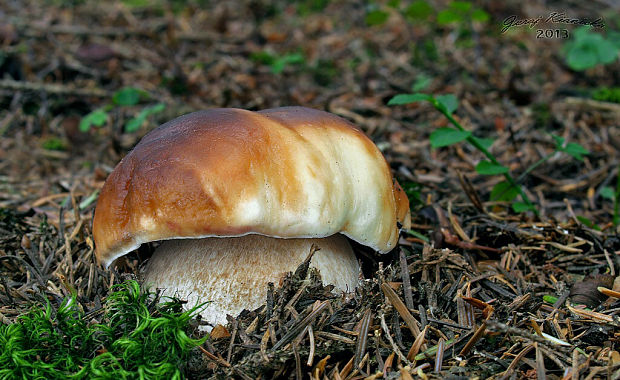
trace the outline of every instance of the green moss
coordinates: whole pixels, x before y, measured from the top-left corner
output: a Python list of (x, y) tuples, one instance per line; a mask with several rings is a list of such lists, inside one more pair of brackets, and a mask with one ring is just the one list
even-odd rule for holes
[(610, 88), (606, 87), (602, 87), (595, 90), (592, 94), (592, 98), (596, 100), (616, 103), (620, 103), (620, 87), (614, 87)]
[(60, 138), (54, 137), (50, 137), (42, 141), (42, 147), (47, 150), (53, 150), (62, 151), (66, 149), (65, 143)]
[(49, 302), (45, 305), (35, 305), (13, 324), (0, 326), (0, 379), (75, 379), (88, 378), (98, 379), (143, 378), (176, 379), (182, 378), (181, 365), (187, 358), (190, 350), (204, 341), (189, 338), (186, 333), (189, 323), (199, 306), (184, 312), (180, 301), (175, 299), (156, 305), (154, 293), (142, 293), (137, 282), (131, 281), (116, 286), (106, 302), (103, 323), (89, 323), (85, 318), (84, 313), (73, 296), (66, 299), (56, 311)]

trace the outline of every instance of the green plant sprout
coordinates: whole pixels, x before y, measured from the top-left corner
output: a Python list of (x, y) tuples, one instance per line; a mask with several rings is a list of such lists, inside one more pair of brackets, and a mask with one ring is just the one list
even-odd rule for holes
[(608, 38), (603, 37), (600, 33), (592, 32), (590, 26), (583, 26), (573, 30), (573, 39), (569, 40), (564, 46), (564, 53), (568, 66), (575, 71), (582, 71), (600, 65), (608, 64), (617, 60), (620, 49), (620, 39), (617, 32), (609, 31)]
[(64, 142), (60, 138), (56, 137), (49, 137), (42, 141), (41, 145), (43, 149), (50, 150), (62, 151), (66, 150), (66, 146)]
[(203, 343), (205, 339), (190, 339), (186, 333), (191, 319), (202, 305), (198, 305), (188, 311), (183, 311), (181, 302), (177, 299), (157, 304), (155, 294), (151, 292), (141, 292), (137, 281), (129, 281), (115, 286), (106, 301), (103, 314), (103, 324), (90, 324), (77, 300), (76, 294), (67, 297), (55, 312), (48, 301), (45, 305), (33, 305), (29, 312), (19, 317), (14, 324), (0, 326), (0, 379), (87, 379), (138, 378), (179, 379), (183, 376), (180, 368), (187, 359), (191, 349)]
[(305, 63), (305, 58), (303, 54), (298, 52), (296, 53), (290, 53), (279, 56), (271, 53), (267, 51), (262, 51), (258, 52), (252, 53), (250, 58), (254, 61), (260, 63), (270, 66), (271, 72), (274, 74), (279, 74), (283, 72), (287, 65), (296, 65)]
[[(439, 25), (459, 24), (462, 29), (467, 29), (467, 25), (473, 22), (479, 22), (483, 23), (487, 22), (490, 18), (489, 14), (481, 8), (474, 7), (472, 3), (468, 1), (451, 1), (446, 9), (440, 11), (435, 14), (434, 8), (426, 0), (415, 0), (406, 6), (402, 6), (400, 0), (389, 0), (387, 6), (402, 14), (405, 18), (411, 22), (429, 21), (435, 18)], [(376, 26), (384, 24), (388, 19), (390, 14), (386, 9), (382, 7), (377, 3), (370, 3), (367, 7), (367, 11), (365, 17), (365, 21), (368, 26)]]
[[(87, 132), (94, 126), (99, 127), (103, 126), (108, 120), (110, 111), (117, 107), (128, 107), (137, 105), (142, 98), (148, 99), (148, 93), (132, 87), (126, 87), (114, 92), (112, 99), (112, 104), (107, 104), (102, 107), (95, 110), (84, 116), (81, 120), (79, 126), (80, 131)], [(137, 131), (144, 123), (149, 116), (164, 110), (165, 106), (162, 102), (154, 105), (145, 107), (125, 124), (124, 130), (129, 133)]]
[(371, 26), (376, 26), (384, 24), (388, 20), (389, 16), (388, 12), (379, 8), (377, 4), (371, 4), (365, 16), (365, 21), (366, 25)]
[(451, 1), (449, 4), (447, 9), (440, 11), (437, 15), (437, 22), (441, 25), (447, 25), (455, 23), (462, 25), (467, 24), (473, 21), (483, 23), (488, 21), (490, 17), (488, 13), (482, 9), (474, 7), (471, 2), (465, 1)]
[(602, 87), (595, 90), (592, 94), (592, 99), (596, 100), (601, 101), (616, 103), (620, 103), (620, 87), (613, 87), (609, 88), (607, 87)]
[[(487, 160), (482, 160), (475, 167), (476, 172), (483, 175), (502, 175), (505, 180), (496, 184), (491, 191), (490, 197), (491, 201), (506, 201), (511, 202), (512, 209), (518, 213), (532, 210), (538, 216), (538, 212), (520, 184), (527, 174), (546, 161), (557, 152), (564, 152), (578, 160), (583, 160), (583, 155), (590, 153), (578, 143), (567, 143), (562, 137), (551, 135), (555, 143), (555, 148), (553, 152), (545, 156), (529, 167), (515, 180), (510, 173), (509, 168), (502, 165), (492, 153), (488, 150), (493, 143), (493, 139), (480, 138), (475, 136), (467, 130), (452, 116), (458, 107), (458, 100), (454, 95), (450, 94), (433, 96), (425, 93), (413, 93), (411, 94), (398, 94), (388, 101), (388, 105), (403, 105), (423, 101), (427, 101), (446, 117), (456, 129), (447, 127), (438, 128), (431, 133), (430, 140), (432, 148), (444, 147), (467, 141), (485, 156)], [(521, 202), (515, 201), (517, 196), (521, 196)]]

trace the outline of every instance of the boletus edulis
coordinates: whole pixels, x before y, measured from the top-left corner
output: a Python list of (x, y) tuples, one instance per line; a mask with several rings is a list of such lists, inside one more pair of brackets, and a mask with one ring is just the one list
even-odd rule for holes
[(402, 189), (392, 177), (386, 160), (373, 142), (351, 123), (330, 113), (302, 107), (286, 107), (254, 112), (238, 109), (214, 109), (192, 113), (175, 119), (148, 133), (116, 167), (104, 184), (96, 208), (93, 228), (97, 258), (106, 268), (116, 259), (148, 242), (161, 241), (146, 266), (144, 284), (164, 289), (164, 294), (184, 297), (192, 306), (198, 302), (211, 301), (201, 314), (211, 324), (226, 323), (226, 314), (236, 315), (244, 309), (254, 309), (265, 302), (268, 282), (278, 283), (284, 274), (295, 270), (308, 256), (313, 244), (319, 248), (309, 265), (318, 269), (324, 284), (333, 284), (338, 291), (354, 291), (359, 279), (359, 264), (347, 238), (381, 252), (390, 251), (397, 243), (400, 226), (410, 224), (409, 202)]

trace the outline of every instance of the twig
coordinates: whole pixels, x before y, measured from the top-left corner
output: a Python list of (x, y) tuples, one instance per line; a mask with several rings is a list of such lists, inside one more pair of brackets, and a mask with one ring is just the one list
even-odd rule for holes
[(97, 88), (78, 88), (57, 84), (34, 82), (17, 81), (9, 79), (2, 79), (0, 82), (0, 88), (16, 91), (26, 91), (43, 92), (56, 95), (70, 95), (86, 97), (107, 97), (111, 96), (111, 93), (105, 90)]
[[(163, 30), (170, 24), (167, 22), (161, 22), (152, 25), (147, 29), (134, 29), (114, 27), (102, 27), (92, 28), (87, 26), (71, 25), (42, 25), (21, 23), (19, 26), (22, 32), (29, 37), (42, 37), (49, 33), (56, 34), (67, 34), (81, 36), (120, 37), (134, 36), (160, 39)], [(200, 33), (180, 32), (175, 33), (175, 38), (179, 40), (194, 41), (198, 42), (203, 41), (210, 41), (221, 40), (223, 36), (212, 32), (201, 31)]]
[(501, 379), (505, 379), (509, 378), (517, 367), (519, 363), (525, 356), (530, 351), (535, 347), (533, 343), (526, 346), (513, 360), (502, 376)]
[(17, 256), (7, 255), (8, 256), (4, 256), (0, 257), (0, 261), (9, 260), (13, 260), (17, 261), (22, 265), (28, 269), (34, 276), (42, 287), (45, 288), (46, 286), (46, 282), (44, 281), (42, 276), (37, 269), (32, 266), (23, 259), (22, 258)]
[(397, 346), (390, 334), (389, 329), (385, 321), (385, 319), (383, 313), (380, 313), (380, 316), (381, 326), (384, 332), (386, 337), (390, 343), (392, 347), (393, 350), (396, 354), (401, 360), (402, 361), (408, 364), (410, 364), (409, 360), (405, 357)]
[(234, 344), (235, 339), (237, 334), (238, 326), (238, 322), (235, 318), (233, 321), (233, 330), (228, 350), (227, 355), (227, 360), (225, 361), (230, 362), (232, 356), (232, 352)]
[(555, 344), (551, 341), (545, 338), (541, 337), (526, 330), (519, 329), (494, 320), (487, 321), (487, 329), (494, 331), (498, 331), (511, 334), (516, 335), (529, 341), (536, 342), (546, 347), (550, 347), (551, 350), (557, 353), (562, 353), (567, 354), (567, 347), (563, 347), (559, 345)]
[(329, 303), (329, 301), (323, 301), (320, 305), (313, 310), (305, 317), (293, 325), (290, 329), (272, 348), (274, 351), (282, 347), (291, 340), (304, 330), (325, 308)]

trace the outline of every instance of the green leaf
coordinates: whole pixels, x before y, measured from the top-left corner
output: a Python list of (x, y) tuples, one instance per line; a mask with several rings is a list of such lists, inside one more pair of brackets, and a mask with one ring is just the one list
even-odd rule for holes
[(581, 161), (584, 158), (581, 156), (589, 154), (589, 151), (579, 144), (577, 143), (571, 143), (565, 144), (566, 140), (562, 137), (554, 135), (555, 134), (550, 134), (554, 140), (555, 145), (555, 149), (559, 151), (564, 152), (570, 155), (574, 158)]
[(452, 145), (462, 141), (468, 138), (472, 133), (468, 131), (463, 131), (450, 128), (439, 128), (432, 132), (430, 136), (430, 140), (432, 148), (436, 148), (441, 147)]
[(125, 126), (125, 132), (131, 133), (137, 131), (145, 122), (147, 117), (153, 114), (163, 111), (165, 108), (165, 104), (160, 103), (153, 106), (144, 108), (140, 113), (128, 121)]
[(520, 213), (532, 210), (533, 211), (534, 210), (533, 207), (525, 203), (521, 202), (515, 202), (513, 203), (512, 204), (512, 208), (516, 213)]
[(139, 102), (140, 98), (140, 92), (138, 89), (131, 87), (126, 87), (114, 93), (112, 101), (113, 100), (114, 104), (122, 106), (131, 106), (135, 105)]
[(586, 25), (576, 28), (573, 32), (574, 40), (577, 42), (581, 41), (585, 38), (590, 34), (591, 26), (587, 25)]
[[(427, 358), (432, 357), (437, 353), (439, 348), (438, 345), (434, 345), (423, 352), (416, 355), (414, 358), (415, 361), (421, 361), (426, 359)], [(444, 344), (449, 347), (454, 341), (454, 339), (450, 339), (444, 342)]]
[(438, 103), (447, 113), (451, 115), (458, 107), (458, 101), (455, 95), (451, 94), (446, 94), (444, 95), (440, 95), (436, 96), (436, 99)]
[(409, 230), (405, 230), (408, 234), (412, 235), (426, 242), (429, 242), (429, 240), (427, 237), (420, 233), (414, 230), (410, 229)]
[(615, 45), (617, 49), (620, 49), (620, 32), (611, 30), (608, 30), (607, 33), (607, 37), (608, 41), (609, 41)]
[(503, 181), (496, 184), (491, 191), (490, 198), (491, 201), (511, 201), (515, 199), (519, 194), (518, 189), (514, 187), (506, 181)]
[(563, 137), (555, 135), (556, 134), (550, 134), (554, 141), (555, 145), (555, 149), (561, 151), (563, 148), (565, 140)]
[(543, 297), (543, 301), (548, 303), (551, 304), (555, 304), (555, 301), (556, 303), (558, 299), (559, 298), (551, 295), (544, 295)]
[(490, 15), (485, 11), (481, 9), (477, 9), (472, 12), (471, 17), (472, 20), (478, 22), (482, 23), (486, 23), (490, 19)]
[(599, 63), (605, 64), (613, 62), (618, 58), (618, 48), (611, 41), (602, 39), (595, 47), (597, 51), (597, 55)]
[(288, 64), (298, 64), (306, 62), (304, 56), (300, 53), (294, 53), (290, 54), (287, 54), (281, 57), (276, 59), (271, 65), (271, 69), (272, 73), (277, 74), (281, 73)]
[(97, 198), (99, 193), (99, 189), (94, 190), (89, 196), (81, 201), (79, 205), (79, 209), (82, 210), (84, 209), (94, 202)]
[(489, 161), (484, 160), (479, 162), (476, 166), (475, 170), (480, 174), (487, 175), (494, 175), (508, 173), (508, 168), (504, 166), (493, 163)]
[(433, 8), (429, 5), (427, 1), (422, 0), (418, 0), (412, 2), (405, 10), (405, 15), (408, 19), (413, 20), (425, 20), (429, 18), (433, 12)]
[(464, 13), (468, 12), (471, 8), (472, 7), (472, 3), (467, 1), (453, 1), (449, 4), (449, 8), (450, 8), (458, 12)]
[(570, 155), (574, 158), (580, 161), (584, 160), (583, 159), (583, 155), (588, 155), (589, 151), (579, 144), (578, 143), (574, 143), (570, 142), (565, 147), (560, 150)]
[(577, 71), (581, 71), (596, 66), (597, 62), (597, 53), (596, 49), (587, 45), (577, 45), (570, 49), (569, 50), (567, 56), (567, 62), (570, 68)]
[(445, 25), (458, 22), (461, 22), (463, 19), (462, 15), (452, 10), (442, 10), (437, 16), (437, 23), (441, 25)]
[(422, 90), (426, 88), (431, 83), (433, 79), (431, 77), (424, 74), (421, 74), (417, 76), (415, 81), (413, 85), (412, 86), (412, 90), (414, 93)]
[(365, 17), (365, 21), (368, 26), (375, 26), (384, 24), (387, 20), (389, 16), (389, 13), (385, 11), (379, 10), (374, 10), (368, 13), (367, 13)]
[(607, 64), (617, 60), (620, 47), (618, 41), (616, 40), (617, 36), (613, 33), (608, 33), (608, 39), (604, 38), (600, 33), (595, 32), (588, 26), (576, 28), (573, 32), (573, 39), (566, 43), (563, 50), (566, 56), (566, 62), (572, 69), (578, 71), (587, 69), (595, 66), (599, 64)]
[(263, 64), (270, 65), (275, 61), (275, 57), (270, 53), (267, 51), (257, 51), (259, 52), (254, 52), (250, 54), (250, 59), (255, 62), (258, 62)]
[(473, 136), (471, 137), (478, 142), (482, 147), (488, 150), (492, 145), (494, 142), (494, 140), (490, 138), (481, 138)]
[(88, 132), (93, 125), (99, 127), (105, 124), (108, 116), (107, 112), (102, 109), (97, 109), (84, 116), (81, 120), (79, 126), (79, 130), (83, 132)]
[(398, 94), (388, 101), (388, 105), (401, 105), (413, 103), (421, 101), (432, 101), (434, 98), (430, 95), (422, 93), (415, 93), (413, 94)]
[(605, 186), (600, 189), (600, 196), (606, 199), (611, 200), (613, 201), (615, 198), (615, 194), (614, 189), (608, 186)]
[(585, 225), (586, 227), (591, 228), (596, 230), (600, 230), (600, 227), (592, 221), (586, 217), (582, 216), (577, 216), (578, 221)]

